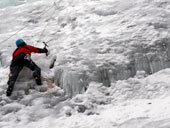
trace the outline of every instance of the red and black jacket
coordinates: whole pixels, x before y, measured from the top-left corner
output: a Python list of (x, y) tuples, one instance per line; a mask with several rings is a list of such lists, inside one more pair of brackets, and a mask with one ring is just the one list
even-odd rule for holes
[(32, 52), (37, 53), (45, 53), (46, 51), (44, 49), (38, 48), (28, 45), (24, 45), (19, 47), (13, 52), (13, 58), (11, 63), (11, 67), (17, 65), (23, 65), (24, 61), (24, 57), (27, 55), (31, 56), (31, 54)]
[(37, 53), (45, 53), (44, 49), (37, 48), (29, 45), (26, 45), (22, 46), (16, 49), (13, 53), (13, 59), (18, 55), (21, 53), (27, 54), (31, 56), (31, 54), (32, 52)]

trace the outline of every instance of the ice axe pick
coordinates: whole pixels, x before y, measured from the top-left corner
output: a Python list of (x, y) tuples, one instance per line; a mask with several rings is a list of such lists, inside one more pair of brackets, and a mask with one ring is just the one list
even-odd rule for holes
[[(43, 41), (44, 46), (45, 44), (44, 48), (48, 47), (48, 45)], [(46, 56), (48, 56), (48, 52), (47, 51)]]

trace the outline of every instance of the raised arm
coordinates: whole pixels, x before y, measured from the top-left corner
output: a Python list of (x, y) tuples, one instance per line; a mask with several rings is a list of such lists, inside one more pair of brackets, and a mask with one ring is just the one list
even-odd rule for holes
[(25, 46), (30, 49), (31, 52), (38, 53), (47, 53), (49, 51), (45, 48), (41, 49), (42, 48), (38, 48), (28, 45)]

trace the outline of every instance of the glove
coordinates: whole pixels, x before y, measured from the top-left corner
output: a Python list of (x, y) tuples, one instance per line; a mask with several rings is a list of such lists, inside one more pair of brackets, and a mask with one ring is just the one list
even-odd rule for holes
[(47, 55), (48, 51), (46, 47), (44, 47), (43, 51), (44, 49), (44, 53), (46, 53)]

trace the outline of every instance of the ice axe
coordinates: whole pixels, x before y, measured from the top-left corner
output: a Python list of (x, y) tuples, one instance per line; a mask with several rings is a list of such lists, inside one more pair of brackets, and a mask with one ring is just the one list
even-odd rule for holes
[[(47, 49), (46, 47), (48, 47), (48, 46), (44, 41), (42, 42), (45, 46), (43, 47)], [(46, 55), (47, 56), (50, 54), (47, 52)]]
[[(52, 60), (51, 60), (49, 68), (52, 69), (53, 68), (57, 58), (56, 56), (53, 56)], [(43, 41), (42, 43), (45, 45), (44, 48), (48, 47), (47, 43), (46, 43)], [(50, 53), (46, 53), (46, 56), (50, 55), (48, 54)]]

